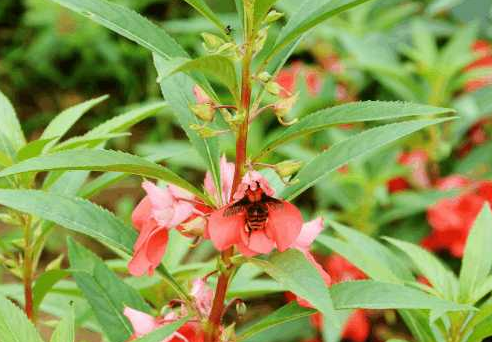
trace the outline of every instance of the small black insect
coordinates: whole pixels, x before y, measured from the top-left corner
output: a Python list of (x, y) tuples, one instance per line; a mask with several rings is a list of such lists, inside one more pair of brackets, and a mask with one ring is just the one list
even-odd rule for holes
[(230, 26), (232, 25), (227, 25), (225, 28), (225, 32), (227, 35), (231, 35), (233, 31), (232, 27)]

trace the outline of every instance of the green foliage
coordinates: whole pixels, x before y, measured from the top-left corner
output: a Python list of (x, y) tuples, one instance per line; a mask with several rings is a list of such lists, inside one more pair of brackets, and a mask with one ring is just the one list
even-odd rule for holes
[(8, 299), (0, 295), (0, 335), (5, 342), (43, 342), (43, 341), (33, 325), (28, 319), (22, 310), (16, 306)]

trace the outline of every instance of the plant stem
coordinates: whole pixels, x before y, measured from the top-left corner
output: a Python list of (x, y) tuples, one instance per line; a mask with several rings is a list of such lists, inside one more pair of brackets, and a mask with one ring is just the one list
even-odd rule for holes
[[(240, 104), (238, 104), (239, 114), (243, 115), (244, 119), (239, 128), (236, 140), (236, 148), (235, 171), (230, 201), (240, 182), (243, 175), (247, 157), (247, 142), (249, 125), (251, 94), (251, 64), (253, 56), (253, 52), (254, 36), (252, 24), (250, 6), (250, 1), (246, 0), (244, 2), (245, 9), (244, 42), (244, 55), (242, 61), (241, 94)], [(234, 248), (232, 247), (221, 253), (221, 261), (225, 267), (221, 271), (219, 276), (211, 311), (209, 318), (205, 336), (205, 342), (218, 342), (220, 334), (220, 327), (224, 310), (224, 305), (230, 278), (234, 271), (230, 260), (234, 253)]]
[(24, 249), (23, 272), (25, 308), (25, 312), (27, 316), (31, 321), (35, 322), (35, 317), (33, 309), (33, 296), (32, 292), (33, 272), (33, 251), (31, 239), (32, 239), (31, 222), (31, 216), (25, 216), (23, 220), (24, 226), (24, 241), (25, 245)]

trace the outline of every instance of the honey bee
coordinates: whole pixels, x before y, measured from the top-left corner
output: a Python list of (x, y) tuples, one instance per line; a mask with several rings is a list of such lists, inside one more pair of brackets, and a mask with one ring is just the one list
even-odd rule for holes
[(248, 189), (245, 194), (244, 198), (233, 204), (223, 212), (224, 217), (234, 216), (240, 213), (244, 213), (246, 223), (244, 228), (249, 238), (253, 231), (261, 230), (265, 229), (268, 219), (269, 210), (275, 210), (281, 208), (283, 205), (282, 201), (266, 195), (259, 185), (255, 191)]

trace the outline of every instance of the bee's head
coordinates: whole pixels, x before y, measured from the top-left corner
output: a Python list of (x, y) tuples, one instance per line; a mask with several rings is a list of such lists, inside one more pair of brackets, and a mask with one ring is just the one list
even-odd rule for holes
[(263, 191), (260, 186), (258, 182), (256, 182), (256, 186), (255, 190), (252, 190), (251, 187), (252, 186), (248, 187), (248, 189), (245, 194), (249, 201), (252, 202), (258, 202), (261, 200), (263, 193)]

